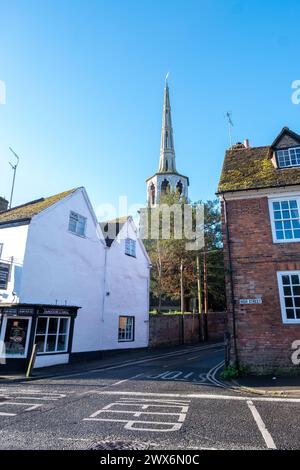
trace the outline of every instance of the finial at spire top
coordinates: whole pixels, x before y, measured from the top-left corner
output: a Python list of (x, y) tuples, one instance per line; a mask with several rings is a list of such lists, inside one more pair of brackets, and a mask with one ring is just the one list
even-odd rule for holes
[(168, 86), (168, 78), (170, 73), (169, 72), (166, 74), (165, 81), (165, 85)]

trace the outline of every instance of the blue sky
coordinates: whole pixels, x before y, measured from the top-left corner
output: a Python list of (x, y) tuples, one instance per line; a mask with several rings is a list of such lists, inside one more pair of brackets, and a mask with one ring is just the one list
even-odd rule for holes
[(158, 170), (164, 76), (170, 71), (170, 87), (177, 166), (178, 170), (190, 177), (190, 198), (194, 200), (214, 198), (225, 149), (228, 145), (228, 133), (224, 113), (232, 111), (234, 141), (249, 138), (252, 145), (270, 144), (284, 125), (300, 133), (300, 107), (291, 102), (291, 83), (300, 78), (299, 55), (299, 28), (300, 2), (296, 0), (214, 0), (90, 0), (85, 2), (76, 0), (0, 0), (0, 79), (6, 82), (6, 105), (0, 105), (0, 151), (1, 175), (0, 194), (9, 197), (12, 174), (9, 164), (11, 146), (21, 157), (17, 178), (14, 203), (18, 204), (77, 186), (85, 186), (95, 207), (102, 203), (117, 204), (118, 195), (128, 195), (129, 204), (145, 202), (145, 179)]

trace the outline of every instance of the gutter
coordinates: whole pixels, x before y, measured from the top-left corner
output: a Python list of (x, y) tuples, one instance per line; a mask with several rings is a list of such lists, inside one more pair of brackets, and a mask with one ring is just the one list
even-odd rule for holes
[[(263, 186), (253, 187), (247, 188), (229, 189), (225, 191), (217, 191), (216, 194), (218, 196), (224, 196), (225, 192), (228, 193), (234, 193), (248, 191), (254, 191), (252, 192), (269, 189), (274, 189), (287, 188), (295, 186), (299, 186), (299, 182), (297, 183), (290, 183), (277, 185)], [(290, 168), (286, 168), (282, 170), (292, 169)]]
[(224, 207), (225, 224), (226, 234), (227, 247), (228, 257), (228, 270), (230, 282), (230, 300), (232, 312), (233, 330), (233, 334), (234, 352), (237, 369), (239, 369), (239, 361), (237, 345), (237, 333), (236, 322), (235, 299), (234, 289), (233, 276), (232, 261), (231, 252), (231, 244), (229, 226), (228, 221), (227, 202), (223, 192), (222, 199), (223, 197)]

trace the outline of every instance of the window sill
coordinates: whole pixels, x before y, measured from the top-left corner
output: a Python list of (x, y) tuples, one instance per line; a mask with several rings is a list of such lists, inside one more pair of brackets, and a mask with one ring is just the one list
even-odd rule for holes
[(86, 235), (82, 235), (75, 232), (73, 232), (69, 230), (68, 229), (68, 233), (69, 233), (78, 237), (85, 239), (87, 238)]
[(133, 255), (125, 252), (125, 255), (131, 257), (132, 258), (136, 258), (136, 255)]
[(286, 325), (300, 325), (300, 319), (297, 319), (293, 320), (283, 320), (283, 324)]
[(300, 243), (300, 238), (296, 239), (286, 240), (273, 240), (273, 243), (276, 244), (281, 244), (296, 243)]
[(37, 356), (45, 356), (52, 355), (67, 354), (68, 352), (68, 350), (64, 350), (66, 351), (60, 351), (44, 352), (37, 352)]

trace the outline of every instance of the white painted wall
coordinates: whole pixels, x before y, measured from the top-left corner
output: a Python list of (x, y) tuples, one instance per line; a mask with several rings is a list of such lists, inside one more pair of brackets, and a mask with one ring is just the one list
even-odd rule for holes
[[(23, 264), (26, 246), (29, 225), (20, 225), (22, 226), (5, 227), (0, 227), (0, 244), (3, 243), (3, 249), (1, 257), (1, 262), (10, 263), (11, 265), (11, 270), (9, 282), (6, 290), (0, 290), (0, 303), (9, 303), (14, 301), (18, 302), (19, 298), (23, 273)], [(14, 291), (17, 295), (16, 296), (12, 295)], [(13, 262), (11, 261), (13, 256)]]
[[(116, 349), (123, 349), (148, 347), (149, 327), (149, 260), (137, 238), (134, 225), (132, 221), (128, 221), (121, 230), (117, 238), (107, 251), (107, 262), (105, 292), (110, 294), (105, 296), (104, 313), (102, 324), (102, 348), (107, 350)], [(135, 316), (135, 340), (132, 342), (118, 342), (118, 336), (119, 316)], [(125, 237), (136, 239), (136, 259), (125, 254)]]
[[(35, 303), (80, 306), (75, 322), (72, 352), (81, 352), (144, 347), (148, 346), (149, 310), (149, 259), (141, 243), (137, 239), (136, 230), (131, 219), (125, 224), (116, 241), (108, 249), (99, 234), (99, 228), (84, 189), (80, 188), (70, 195), (32, 218), (30, 225), (4, 229), (0, 230), (0, 241), (4, 242), (3, 258), (14, 256), (22, 266), (22, 281), (18, 301), (22, 303)], [(118, 342), (118, 334), (119, 318), (123, 315), (135, 316), (135, 342)], [(68, 231), (70, 210), (87, 218), (86, 237), (80, 237)], [(36, 368), (68, 362), (69, 354), (50, 354), (37, 356)], [(136, 258), (125, 255), (125, 240), (127, 236), (137, 240), (136, 251)], [(12, 301), (13, 278), (7, 290), (8, 296), (5, 301)], [(110, 294), (104, 296), (104, 291)]]
[(34, 366), (34, 368), (39, 368), (46, 367), (54, 365), (65, 364), (69, 362), (69, 354), (52, 354), (47, 355), (37, 355)]
[[(99, 238), (97, 234), (98, 227), (95, 223), (81, 188), (75, 192), (33, 218), (29, 227), (27, 246), (24, 262), (23, 279), (20, 302), (33, 303), (72, 305), (83, 307), (79, 310), (75, 323), (73, 343), (73, 352), (101, 350), (100, 334), (101, 330), (101, 312), (103, 301), (104, 259), (105, 245)], [(68, 231), (69, 216), (71, 210), (87, 218), (86, 237), (80, 237)]]

